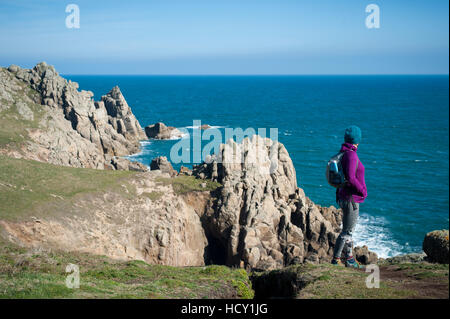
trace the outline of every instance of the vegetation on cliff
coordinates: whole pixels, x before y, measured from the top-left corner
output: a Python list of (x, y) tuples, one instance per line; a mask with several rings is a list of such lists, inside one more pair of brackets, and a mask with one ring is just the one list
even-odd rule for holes
[[(46, 248), (24, 248), (1, 239), (0, 246), (0, 297), (5, 298), (252, 298), (255, 290), (256, 297), (313, 298), (448, 298), (448, 265), (433, 264), (425, 262), (411, 262), (401, 259), (395, 262), (386, 262), (380, 265), (381, 281), (379, 289), (368, 289), (364, 283), (369, 273), (324, 264), (314, 265), (308, 264), (291, 266), (281, 270), (252, 274), (253, 288), (245, 270), (214, 265), (203, 267), (175, 267), (160, 265), (151, 265), (142, 261), (133, 260), (125, 261), (111, 259), (105, 256), (76, 252), (66, 252)], [(149, 197), (152, 202), (160, 201), (165, 193), (161, 191), (154, 199), (152, 193), (143, 192), (139, 196), (131, 181), (140, 173), (127, 171), (105, 171), (57, 166), (28, 160), (0, 156), (0, 220), (13, 221), (27, 220), (32, 216), (39, 218), (48, 218), (64, 212), (70, 203), (76, 203), (85, 196), (115, 192), (124, 198)], [(189, 176), (181, 176), (174, 178), (158, 176), (155, 184), (174, 187), (183, 195), (206, 191), (200, 184), (205, 181)], [(81, 278), (81, 289), (70, 289), (65, 286), (65, 268), (70, 263), (80, 266)], [(220, 185), (214, 182), (207, 182), (206, 190), (212, 190)], [(128, 192), (120, 185), (126, 185)]]
[(42, 109), (41, 105), (35, 102), (38, 98), (38, 94), (24, 83), (17, 81), (15, 89), (8, 91), (3, 89), (3, 84), (9, 82), (13, 82), (13, 76), (7, 70), (0, 68), (0, 100), (0, 149), (8, 149), (17, 150), (29, 138), (27, 129), (35, 129), (40, 127), (40, 123), (45, 112)]
[[(214, 265), (203, 267), (175, 267), (159, 265), (151, 265), (141, 261), (118, 261), (102, 256), (80, 253), (53, 251), (48, 251), (40, 249), (27, 249), (2, 241), (0, 245), (0, 298), (150, 298), (154, 299), (165, 298), (253, 298), (253, 291), (247, 273), (243, 270)], [(76, 264), (80, 271), (80, 288), (67, 288), (66, 279), (69, 274), (65, 272), (67, 264)]]
[(140, 259), (150, 263), (177, 266), (204, 266), (207, 242), (200, 218), (203, 209), (198, 198), (191, 205), (183, 199), (188, 194), (198, 194), (207, 200), (210, 191), (218, 187), (219, 183), (209, 182), (205, 183), (190, 176), (181, 176), (172, 178), (158, 171), (141, 172), (123, 171), (111, 171), (60, 166), (26, 159), (15, 159), (0, 154), (0, 236), (22, 246), (83, 252), (104, 255), (121, 260)]
[(130, 171), (107, 171), (60, 166), (29, 160), (11, 158), (0, 154), (0, 219), (17, 220), (39, 214), (40, 208), (46, 206), (45, 215), (57, 214), (64, 206), (63, 202), (72, 200), (77, 195), (100, 192), (107, 190), (111, 190), (125, 194), (121, 185), (127, 183), (126, 178), (137, 174)]
[(379, 288), (370, 288), (366, 287), (366, 281), (371, 272), (349, 268), (341, 267), (325, 263), (317, 265), (309, 264), (290, 266), (283, 269), (253, 274), (252, 280), (256, 298), (288, 298), (311, 299), (375, 299), (448, 298), (449, 274), (449, 266), (442, 264), (434, 264), (423, 261), (418, 263), (408, 262), (380, 263), (379, 267), (380, 279)]

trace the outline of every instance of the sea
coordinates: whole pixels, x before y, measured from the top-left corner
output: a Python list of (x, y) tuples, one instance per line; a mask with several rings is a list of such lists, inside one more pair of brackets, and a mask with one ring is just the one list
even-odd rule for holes
[[(366, 245), (384, 258), (406, 253), (420, 252), (425, 234), (432, 230), (449, 228), (449, 77), (445, 75), (390, 75), (296, 76), (185, 76), (63, 75), (69, 79), (79, 83), (80, 89), (92, 91), (96, 101), (118, 84), (131, 109), (143, 127), (159, 121), (191, 133), (198, 129), (193, 120), (200, 121), (222, 131), (233, 128), (266, 128), (268, 137), (270, 128), (278, 128), (278, 140), (286, 146), (295, 166), (298, 185), (314, 202), (323, 206), (335, 205), (335, 190), (326, 183), (325, 170), (328, 159), (338, 152), (342, 143), (345, 127), (356, 124), (362, 131), (362, 141), (358, 149), (359, 158), (364, 165), (368, 197), (360, 208), (360, 218), (353, 237), (357, 245)], [(142, 140), (142, 151), (129, 157), (146, 165), (156, 156), (166, 156), (170, 159), (171, 150), (180, 140)], [(193, 155), (183, 166), (192, 166)], [(182, 164), (173, 164), (177, 169)]]

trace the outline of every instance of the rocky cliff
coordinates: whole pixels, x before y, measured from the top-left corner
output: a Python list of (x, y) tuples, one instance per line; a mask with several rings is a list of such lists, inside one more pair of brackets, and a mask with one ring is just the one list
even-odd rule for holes
[[(239, 144), (230, 142), (221, 146), (222, 156), (228, 161), (228, 151), (235, 149), (243, 150), (244, 160), (242, 164), (211, 161), (194, 169), (193, 175), (202, 175), (204, 179), (183, 175), (173, 177), (159, 169), (140, 173), (113, 171), (86, 170), (82, 172), (76, 169), (19, 159), (0, 158), (0, 168), (10, 171), (27, 171), (26, 179), (22, 179), (21, 174), (9, 174), (1, 178), (0, 191), (7, 198), (20, 198), (21, 205), (10, 206), (7, 202), (0, 204), (0, 228), (2, 236), (13, 242), (25, 246), (100, 254), (119, 259), (139, 259), (156, 264), (183, 266), (201, 265), (211, 263), (265, 270), (279, 268), (292, 264), (328, 262), (340, 224), (340, 211), (333, 207), (325, 208), (313, 204), (296, 185), (295, 171), (288, 153), (282, 144), (256, 136)], [(265, 151), (260, 152), (267, 163), (252, 163), (249, 157), (257, 143), (263, 143)], [(278, 163), (274, 166), (267, 155), (271, 147), (276, 149)]]
[[(38, 223), (28, 219), (17, 221), (6, 220), (1, 223), (8, 239), (25, 245), (54, 247), (66, 250), (79, 250), (124, 259), (142, 259), (152, 263), (182, 266), (219, 263), (251, 269), (274, 269), (293, 264), (329, 262), (341, 221), (341, 211), (333, 207), (322, 207), (313, 203), (297, 185), (296, 173), (290, 156), (283, 144), (254, 135), (239, 144), (231, 140), (221, 145), (220, 152), (193, 169), (192, 176), (177, 176), (175, 171), (168, 168), (166, 177), (158, 177), (154, 171), (139, 175), (134, 175), (122, 181), (117, 176), (119, 190), (102, 190), (97, 188), (95, 193), (72, 199), (70, 194), (77, 194), (77, 190), (58, 195), (57, 190), (53, 190), (54, 200), (44, 193), (45, 204), (31, 203), (28, 214), (53, 211), (40, 218)], [(94, 101), (92, 92), (78, 90), (78, 85), (59, 76), (52, 66), (41, 63), (29, 70), (13, 66), (0, 70), (0, 98), (1, 104), (0, 152), (10, 157), (30, 159), (58, 165), (117, 170), (146, 170), (142, 165), (132, 164), (119, 156), (136, 152), (139, 148), (139, 140), (147, 138), (145, 133), (129, 107), (119, 88), (115, 87), (99, 101)], [(152, 163), (152, 168), (161, 171), (171, 163), (161, 157)], [(0, 186), (9, 191), (16, 183), (12, 174)], [(44, 176), (48, 183), (61, 174), (55, 165), (47, 170), (55, 177)], [(214, 191), (205, 191), (211, 183), (215, 185)], [(12, 193), (25, 200), (25, 194)], [(40, 185), (30, 185), (30, 189), (37, 189)], [(124, 187), (126, 194), (117, 195)], [(60, 210), (67, 213), (62, 219)], [(102, 181), (103, 175), (94, 178)]]
[(240, 145), (231, 140), (221, 146), (218, 154), (209, 158), (208, 162), (194, 168), (194, 175), (202, 178), (216, 180), (224, 185), (216, 194), (203, 218), (206, 226), (208, 236), (217, 241), (217, 254), (225, 256), (226, 264), (234, 266), (244, 266), (250, 269), (273, 269), (296, 263), (329, 261), (338, 232), (341, 219), (340, 211), (334, 207), (324, 208), (313, 203), (297, 185), (295, 168), (284, 145), (256, 135), (250, 139), (246, 137)]
[[(104, 169), (102, 168), (117, 169), (112, 157), (127, 155), (139, 151), (139, 139), (146, 139), (145, 133), (129, 107), (119, 88), (115, 87), (99, 101), (95, 102), (92, 98), (94, 93), (87, 91), (79, 91), (77, 83), (62, 78), (53, 67), (43, 62), (30, 69), (23, 69), (14, 65), (0, 71), (0, 96), (2, 116), (16, 124), (11, 130), (20, 131), (21, 122), (34, 122), (23, 126), (23, 132), (17, 132), (23, 139), (23, 143), (9, 147), (8, 143), (0, 144), (0, 148), (3, 153), (11, 156), (28, 158), (60, 165)], [(137, 169), (146, 169), (138, 164)]]
[[(448, 229), (427, 234), (423, 244), (424, 253), (381, 260), (366, 247), (355, 248), (354, 255), (363, 263), (378, 263), (383, 274), (384, 285), (378, 289), (367, 289), (365, 271), (332, 266), (329, 262), (342, 220), (341, 210), (334, 207), (322, 207), (312, 202), (298, 186), (294, 166), (286, 148), (280, 143), (257, 136), (245, 139), (239, 144), (231, 140), (220, 146), (219, 152), (191, 170), (183, 166), (178, 174), (165, 156), (153, 159), (150, 171), (121, 157), (139, 150), (139, 140), (146, 136), (119, 89), (115, 87), (99, 101), (92, 101), (92, 92), (78, 91), (78, 85), (60, 77), (52, 66), (41, 63), (29, 71), (13, 65), (7, 69), (0, 68), (0, 284), (1, 296), (27, 296), (42, 297), (41, 292), (48, 292), (47, 285), (60, 285), (63, 289), (52, 289), (54, 297), (64, 297), (64, 282), (61, 278), (65, 265), (62, 261), (82, 265), (83, 282), (96, 287), (94, 297), (104, 296), (169, 297), (238, 297), (252, 298), (253, 294), (246, 271), (233, 268), (240, 267), (252, 271), (253, 288), (258, 298), (274, 297), (317, 298), (448, 298), (448, 272), (449, 248)], [(161, 267), (154, 264), (176, 266), (202, 266), (194, 269)], [(85, 290), (79, 296), (74, 289), (70, 296), (87, 297)], [(203, 266), (212, 263), (234, 267)], [(151, 265), (131, 260), (144, 260)], [(109, 256), (113, 261), (97, 255)]]

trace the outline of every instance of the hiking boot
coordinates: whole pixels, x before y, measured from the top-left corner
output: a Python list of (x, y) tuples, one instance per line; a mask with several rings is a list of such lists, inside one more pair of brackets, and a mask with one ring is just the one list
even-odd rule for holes
[(333, 260), (331, 262), (332, 265), (343, 266), (344, 266), (343, 261), (342, 263), (341, 258), (333, 258)]
[(347, 267), (360, 269), (364, 269), (365, 267), (362, 265), (357, 261), (356, 261), (354, 257), (349, 257), (345, 262), (345, 266)]

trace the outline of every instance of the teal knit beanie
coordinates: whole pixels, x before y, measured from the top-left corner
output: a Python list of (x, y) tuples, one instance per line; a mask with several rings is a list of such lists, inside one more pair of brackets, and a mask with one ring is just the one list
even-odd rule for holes
[(353, 125), (348, 127), (347, 127), (345, 131), (344, 139), (346, 143), (356, 144), (360, 144), (362, 137), (361, 131), (359, 127)]

